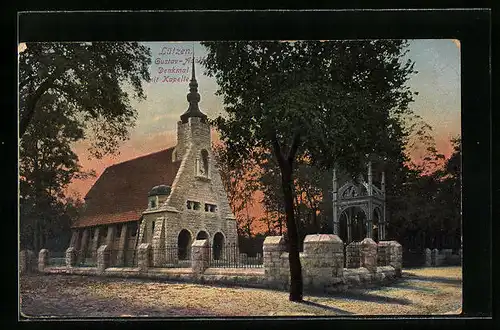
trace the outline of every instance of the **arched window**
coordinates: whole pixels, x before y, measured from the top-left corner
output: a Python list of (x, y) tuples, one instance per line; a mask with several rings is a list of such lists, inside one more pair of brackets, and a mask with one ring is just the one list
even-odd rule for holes
[(199, 169), (200, 171), (200, 175), (208, 177), (209, 175), (209, 162), (208, 151), (204, 149), (201, 152), (201, 165)]

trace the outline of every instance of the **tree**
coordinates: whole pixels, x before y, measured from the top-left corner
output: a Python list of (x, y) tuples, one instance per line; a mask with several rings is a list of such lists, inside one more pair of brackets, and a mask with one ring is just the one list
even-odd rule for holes
[(309, 41), (285, 42), (203, 42), (209, 53), (204, 62), (208, 74), (215, 77), (228, 115), (216, 118), (213, 122), (218, 129), (232, 159), (248, 159), (255, 150), (271, 150), (280, 170), (288, 240), (290, 272), (290, 301), (301, 301), (303, 291), (297, 227), (295, 217), (293, 187), (294, 181), (293, 175), (296, 159), (308, 158), (312, 164), (321, 168), (331, 168), (335, 163), (355, 176), (364, 169), (367, 154), (376, 153), (383, 157), (404, 114), (410, 111), (408, 106), (413, 94), (405, 84), (413, 70), (412, 62), (401, 63), (401, 57), (405, 52), (406, 43), (398, 40), (376, 40), (370, 41), (339, 41), (331, 42)]
[(31, 124), (20, 141), (20, 157), (19, 168), (20, 182), (21, 228), (22, 234), (26, 239), (31, 238), (34, 250), (38, 251), (46, 240), (50, 231), (58, 226), (56, 219), (63, 217), (66, 203), (65, 189), (73, 179), (83, 179), (96, 175), (92, 172), (83, 172), (78, 162), (78, 158), (71, 148), (72, 143), (82, 138), (84, 133), (78, 121), (68, 113), (72, 110), (62, 99), (58, 99), (56, 95), (49, 92), (42, 96), (37, 105), (41, 109), (34, 114)]
[(56, 99), (66, 103), (71, 111), (67, 114), (74, 117), (90, 134), (92, 143), (91, 150), (94, 156), (98, 157), (115, 151), (119, 143), (128, 137), (128, 130), (134, 123), (137, 113), (130, 105), (129, 96), (145, 99), (141, 81), (149, 81), (150, 52), (148, 48), (135, 42), (41, 42), (39, 43), (26, 43), (26, 49), (19, 55), (19, 112), (20, 116), (19, 135), (23, 137), (36, 112), (42, 110), (39, 104), (45, 95), (50, 94), (55, 96), (52, 100)]
[(71, 149), (73, 142), (88, 138), (91, 142), (90, 153), (96, 157), (115, 152), (119, 142), (127, 138), (129, 129), (133, 126), (137, 111), (131, 107), (129, 97), (145, 98), (141, 82), (149, 80), (148, 68), (150, 61), (150, 49), (135, 42), (88, 42), (60, 43), (44, 42), (39, 43), (27, 43), (26, 49), (19, 54), (19, 71), (20, 157), (19, 162), (21, 215), (20, 219), (22, 243), (30, 245), (37, 250), (56, 232), (62, 228), (69, 229), (69, 223), (80, 202), (65, 197), (65, 188), (74, 179), (81, 179), (91, 176), (92, 172), (82, 172), (77, 156)]

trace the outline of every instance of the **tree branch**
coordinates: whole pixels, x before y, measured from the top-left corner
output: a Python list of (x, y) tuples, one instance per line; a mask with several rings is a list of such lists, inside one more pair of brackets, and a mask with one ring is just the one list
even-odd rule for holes
[(292, 144), (291, 144), (288, 155), (287, 160), (289, 164), (292, 164), (300, 144), (300, 133), (296, 133), (293, 138)]
[(285, 160), (281, 150), (281, 146), (280, 146), (275, 130), (272, 134), (271, 132), (271, 142), (276, 155), (277, 160), (280, 167), (281, 168), (283, 169), (285, 164)]
[(24, 116), (20, 119), (19, 128), (19, 134), (21, 137), (25, 133), (30, 122), (34, 115), (36, 104), (42, 95), (50, 88), (54, 81), (56, 77), (51, 76), (41, 83), (37, 89), (32, 95), (28, 97), (28, 99), (26, 103), (26, 107)]

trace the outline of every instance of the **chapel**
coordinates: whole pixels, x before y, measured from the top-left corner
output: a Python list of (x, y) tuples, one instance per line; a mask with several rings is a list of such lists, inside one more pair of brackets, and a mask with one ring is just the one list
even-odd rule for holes
[(105, 243), (111, 249), (111, 264), (128, 264), (134, 261), (137, 246), (142, 243), (151, 243), (153, 264), (159, 266), (190, 259), (190, 248), (195, 239), (207, 239), (214, 250), (212, 254), (212, 258), (221, 258), (222, 245), (229, 244), (237, 246), (237, 233), (236, 220), (231, 210), (218, 168), (212, 153), (210, 127), (206, 115), (199, 108), (200, 97), (193, 59), (192, 64), (192, 75), (187, 96), (188, 108), (181, 116), (177, 124), (177, 146), (107, 167), (85, 197), (85, 207), (82, 215), (72, 226), (73, 233), (70, 245), (78, 252), (79, 260), (95, 260), (97, 249)]

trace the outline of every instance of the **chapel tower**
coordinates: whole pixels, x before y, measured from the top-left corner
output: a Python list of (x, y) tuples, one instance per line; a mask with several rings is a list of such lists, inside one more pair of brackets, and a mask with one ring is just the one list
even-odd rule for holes
[(191, 144), (192, 152), (199, 154), (204, 150), (209, 150), (211, 146), (210, 127), (207, 121), (207, 115), (202, 112), (199, 108), (199, 102), (201, 98), (198, 92), (198, 84), (195, 75), (195, 70), (194, 53), (193, 51), (192, 66), (192, 76), (189, 85), (189, 92), (187, 95), (187, 100), (189, 103), (189, 107), (180, 117), (181, 120), (177, 122), (177, 145), (173, 155), (174, 161), (181, 161), (187, 150)]

